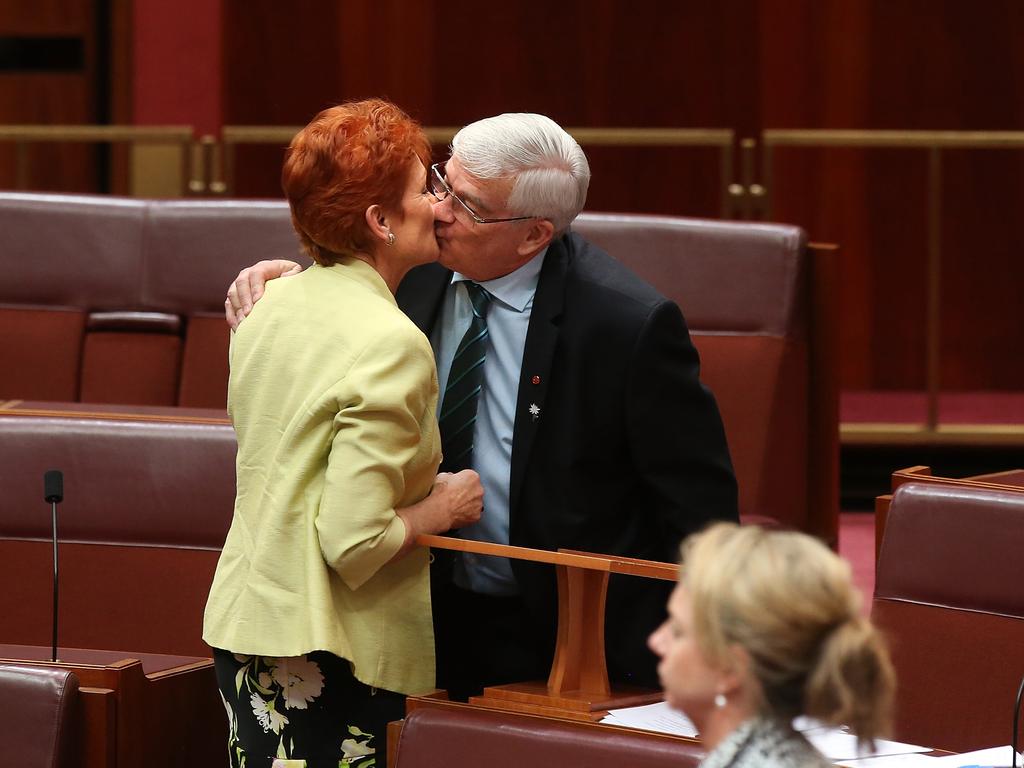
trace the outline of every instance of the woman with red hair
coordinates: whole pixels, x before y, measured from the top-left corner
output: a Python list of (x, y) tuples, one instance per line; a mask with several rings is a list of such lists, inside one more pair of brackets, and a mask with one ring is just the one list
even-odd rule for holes
[(403, 716), (403, 695), (422, 693), (434, 687), (434, 663), (427, 551), (414, 545), (416, 534), (442, 532), (477, 520), (483, 493), (473, 471), (437, 475), (441, 449), (436, 421), (437, 380), (429, 341), (397, 307), (393, 293), (410, 267), (437, 259), (432, 199), (426, 185), (430, 147), (420, 127), (393, 104), (373, 99), (325, 109), (291, 141), (281, 177), (300, 242), (315, 264), (294, 278), (268, 284), (265, 296), (231, 338), (228, 406), (238, 441), (234, 516), (215, 575), (205, 614), (203, 639), (214, 648), (215, 670), (229, 716), (231, 766), (384, 764), (385, 723)]

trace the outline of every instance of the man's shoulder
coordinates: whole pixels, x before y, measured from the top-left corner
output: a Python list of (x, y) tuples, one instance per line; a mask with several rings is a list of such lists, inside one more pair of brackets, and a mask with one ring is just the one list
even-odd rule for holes
[(559, 245), (564, 259), (567, 294), (579, 293), (594, 300), (607, 300), (617, 306), (632, 304), (649, 309), (669, 301), (661, 292), (603, 249), (577, 233), (571, 231), (559, 238)]

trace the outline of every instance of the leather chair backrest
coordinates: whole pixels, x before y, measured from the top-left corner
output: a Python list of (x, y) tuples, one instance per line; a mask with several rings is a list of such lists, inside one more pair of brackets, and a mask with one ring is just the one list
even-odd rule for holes
[(291, 223), (289, 207), (282, 201), (205, 201), (152, 201), (149, 206), (143, 257), (145, 266), (141, 294), (142, 304), (183, 317), (185, 328), (176, 404), (184, 407), (226, 408), (229, 330), (224, 318), (225, 289), (242, 268), (261, 260), (283, 258), (306, 262)]
[(58, 768), (75, 765), (76, 740), (80, 733), (78, 692), (79, 684), (77, 676), (69, 670), (41, 667), (0, 664), (0, 701), (2, 705), (3, 763), (20, 768)]
[(19, 279), (0, 282), (0, 398), (225, 408), (228, 330), (223, 320), (224, 289), (241, 268), (264, 258), (302, 258), (284, 201), (150, 201), (103, 196), (2, 193), (0, 197), (0, 228), (6, 239), (0, 253), (0, 270)]
[(144, 202), (129, 199), (8, 193), (0, 195), (0, 230), (3, 234), (3, 245), (0, 249), (0, 273), (9, 276), (0, 282), (0, 398), (78, 400), (86, 325), (90, 312), (124, 309), (134, 306), (142, 268), (138, 255), (141, 248)]
[(768, 519), (827, 537), (832, 532), (815, 520), (815, 515), (835, 515), (838, 511), (810, 509), (806, 489), (814, 475), (832, 470), (816, 466), (823, 459), (808, 442), (811, 430), (810, 391), (812, 378), (827, 373), (811, 370), (809, 339), (809, 255), (804, 232), (798, 227), (630, 214), (584, 214), (572, 225), (575, 230), (610, 253), (680, 306), (702, 361), (701, 380), (712, 390), (719, 404), (739, 485), (741, 517), (761, 523)]
[(1010, 742), (1014, 698), (1024, 670), (1024, 594), (1021, 563), (1024, 550), (1024, 493), (927, 484), (907, 483), (895, 491), (878, 560), (872, 618), (889, 638), (898, 680), (895, 738), (959, 752)]
[(415, 710), (406, 717), (395, 757), (395, 768), (465, 768), (480, 766), (491, 768), (519, 768), (530, 765), (549, 765), (561, 768), (589, 768), (603, 765), (636, 768), (685, 768), (699, 765), (704, 753), (696, 744), (669, 740), (642, 733), (533, 716), (466, 708), (455, 711), (425, 708)]

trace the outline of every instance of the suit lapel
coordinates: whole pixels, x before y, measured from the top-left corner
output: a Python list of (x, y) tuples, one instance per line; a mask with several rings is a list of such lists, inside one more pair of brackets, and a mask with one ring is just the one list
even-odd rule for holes
[(402, 281), (396, 293), (396, 300), (402, 310), (420, 329), (429, 338), (437, 319), (445, 292), (451, 278), (452, 272), (435, 263), (413, 268)]
[(544, 416), (545, 401), (563, 306), (569, 254), (566, 244), (569, 237), (563, 237), (552, 242), (544, 261), (532, 307), (522, 363), (515, 416), (510, 478), (510, 529), (513, 525), (521, 488), (536, 432)]

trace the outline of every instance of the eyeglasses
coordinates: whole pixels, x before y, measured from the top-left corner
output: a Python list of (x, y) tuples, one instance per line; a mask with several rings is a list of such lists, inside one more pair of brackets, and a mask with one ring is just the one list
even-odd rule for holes
[(472, 219), (476, 224), (488, 224), (526, 220), (537, 218), (536, 216), (523, 216), (500, 218), (486, 218), (479, 215), (451, 189), (443, 173), (442, 165), (434, 163), (431, 167), (428, 179), (428, 190), (438, 201), (442, 201), (450, 196)]

